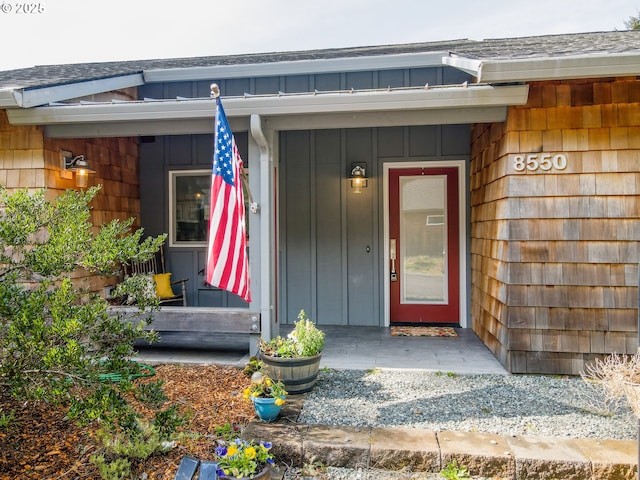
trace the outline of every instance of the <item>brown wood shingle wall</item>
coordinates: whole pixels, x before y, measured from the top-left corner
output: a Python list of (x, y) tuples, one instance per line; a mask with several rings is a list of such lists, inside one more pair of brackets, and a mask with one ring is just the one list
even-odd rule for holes
[[(578, 374), (594, 356), (609, 353), (635, 353), (637, 346), (638, 273), (640, 229), (640, 80), (633, 78), (531, 83), (528, 104), (523, 107), (510, 107), (506, 123), (475, 125), (472, 134), (471, 187), (472, 287), (472, 328), (511, 372)], [(518, 172), (514, 168), (514, 156), (540, 152), (566, 154), (567, 168)]]
[[(102, 189), (92, 203), (91, 222), (97, 226), (115, 219), (136, 218), (135, 227), (139, 226), (140, 205), (139, 190), (138, 138), (114, 138), (55, 140), (45, 138), (42, 129), (38, 127), (13, 126), (8, 121), (5, 111), (0, 110), (0, 184), (9, 189), (26, 188), (35, 189), (46, 188), (48, 198), (52, 199), (65, 189), (75, 188), (75, 179), (65, 179), (61, 177), (60, 149), (68, 150), (76, 154), (84, 154), (92, 167), (98, 173), (90, 176), (89, 185), (102, 185)], [(94, 291), (100, 291), (106, 279), (84, 276), (81, 272), (77, 272), (77, 277), (82, 277), (85, 285)]]

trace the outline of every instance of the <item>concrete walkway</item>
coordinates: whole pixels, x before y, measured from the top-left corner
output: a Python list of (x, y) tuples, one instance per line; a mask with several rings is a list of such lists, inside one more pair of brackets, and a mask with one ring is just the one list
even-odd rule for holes
[[(549, 438), (526, 436), (504, 436), (477, 432), (431, 431), (415, 429), (386, 429), (296, 424), (304, 399), (304, 395), (290, 396), (277, 422), (270, 424), (259, 422), (251, 422), (242, 434), (247, 438), (271, 441), (274, 445), (273, 453), (280, 461), (299, 466), (318, 460), (324, 465), (391, 470), (406, 468), (421, 472), (438, 472), (454, 460), (472, 474), (503, 479), (628, 480), (636, 478), (638, 451), (637, 441)], [(370, 368), (407, 369), (473, 374), (508, 374), (498, 361), (470, 329), (458, 329), (458, 337), (391, 337), (389, 329), (369, 327), (322, 327), (327, 336), (321, 364), (324, 368), (365, 370)], [(249, 359), (246, 337), (165, 335), (160, 347), (140, 349), (139, 361), (150, 363), (224, 364), (244, 367)]]
[[(461, 374), (508, 374), (503, 367), (471, 329), (457, 329), (458, 337), (392, 337), (388, 328), (360, 327), (322, 326), (326, 339), (321, 364), (322, 368), (367, 370), (373, 368), (408, 369), (449, 372)], [(161, 342), (158, 347), (140, 349), (140, 361), (180, 363), (208, 363), (232, 365), (244, 367), (249, 359), (246, 337), (227, 335), (194, 335), (164, 332)], [(289, 332), (291, 327), (283, 326), (280, 333), (284, 336)]]

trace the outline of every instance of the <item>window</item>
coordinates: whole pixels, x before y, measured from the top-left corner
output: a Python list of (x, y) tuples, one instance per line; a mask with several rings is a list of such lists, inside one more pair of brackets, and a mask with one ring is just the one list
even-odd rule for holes
[[(170, 186), (169, 193), (169, 245), (173, 247), (206, 247), (208, 236), (211, 182), (211, 170), (180, 170), (178, 171), (169, 171), (169, 182)], [(245, 207), (248, 213), (248, 193), (245, 187), (244, 191)], [(249, 222), (247, 217), (246, 226), (247, 239), (249, 235)], [(246, 166), (243, 171), (248, 174)]]
[(169, 172), (170, 191), (169, 198), (170, 211), (169, 222), (170, 229), (169, 242), (171, 246), (206, 246), (209, 215), (211, 179), (211, 170), (182, 170)]

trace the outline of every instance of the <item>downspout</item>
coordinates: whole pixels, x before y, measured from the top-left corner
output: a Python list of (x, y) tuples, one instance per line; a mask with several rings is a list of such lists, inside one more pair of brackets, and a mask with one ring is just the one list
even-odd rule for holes
[(270, 146), (268, 140), (263, 132), (261, 118), (259, 114), (252, 114), (250, 118), (250, 131), (259, 148), (260, 156), (260, 224), (261, 239), (260, 246), (260, 294), (261, 334), (262, 338), (269, 339), (273, 337), (272, 326), (272, 316), (273, 312), (272, 297), (273, 280), (272, 269), (272, 212), (273, 208), (271, 191), (270, 152)]

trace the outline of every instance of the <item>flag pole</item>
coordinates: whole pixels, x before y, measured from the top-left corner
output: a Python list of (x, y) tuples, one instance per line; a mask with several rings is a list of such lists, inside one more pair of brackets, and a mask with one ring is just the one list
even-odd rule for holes
[[(258, 209), (258, 203), (254, 202), (253, 198), (246, 173), (243, 168), (241, 172), (244, 188), (247, 193), (249, 201), (249, 208), (252, 213), (257, 213)], [(218, 84), (212, 83), (210, 86), (211, 94), (211, 98), (218, 99), (220, 96), (220, 92)]]

